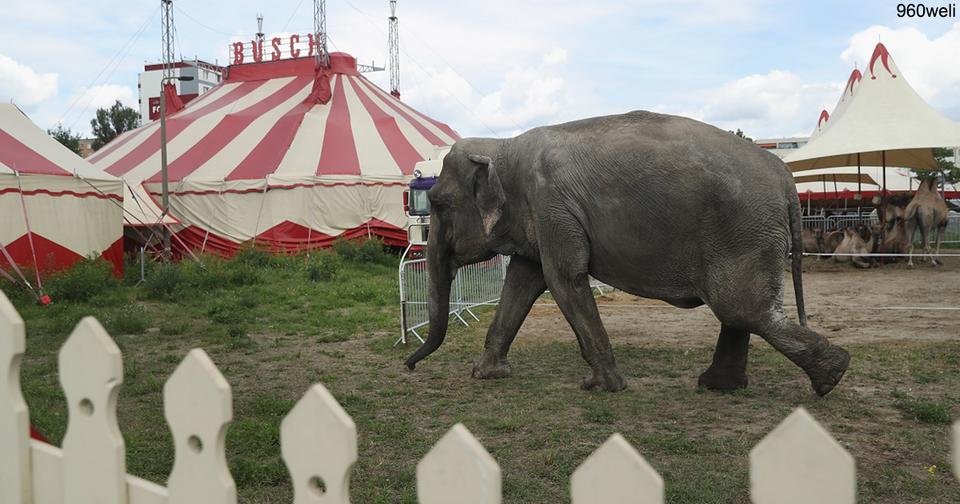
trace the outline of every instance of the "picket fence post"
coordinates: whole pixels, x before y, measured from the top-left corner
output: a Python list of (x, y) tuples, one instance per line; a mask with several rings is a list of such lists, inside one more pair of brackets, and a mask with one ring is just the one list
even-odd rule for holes
[(571, 478), (571, 490), (572, 504), (664, 504), (664, 484), (662, 478), (622, 435), (615, 433), (576, 469)]
[(356, 426), (351, 418), (321, 383), (310, 388), (284, 419), (281, 424), (281, 447), (283, 458), (290, 473), (294, 491), (294, 504), (349, 504), (349, 481), (352, 468), (357, 459), (358, 452)]
[(419, 504), (500, 504), (502, 497), (501, 471), (499, 465), (463, 424), (458, 423), (441, 438), (417, 465), (417, 491)]
[(804, 408), (799, 407), (764, 438), (750, 451), (750, 475), (752, 500), (754, 504), (856, 504), (855, 460)]
[(958, 482), (960, 482), (960, 419), (953, 424), (952, 431), (952, 437), (953, 441), (952, 448), (952, 463), (953, 473)]
[(122, 355), (118, 347), (95, 318), (86, 317), (80, 321), (59, 351), (59, 368), (60, 382), (68, 404), (68, 423), (62, 446), (64, 504), (127, 504), (126, 482), (125, 447), (116, 418), (117, 396), (123, 377)]
[(206, 353), (200, 349), (192, 349), (164, 385), (164, 407), (165, 417), (173, 435), (175, 454), (174, 464), (168, 482), (170, 504), (235, 504), (237, 500), (235, 485), (226, 462), (225, 443), (227, 426), (232, 419), (232, 395), (230, 386)]
[(0, 447), (4, 447), (0, 452), (0, 503), (25, 504), (32, 503), (32, 485), (30, 476), (29, 427), (29, 416), (27, 406), (23, 399), (20, 386), (20, 364), (25, 348), (25, 334), (23, 321), (5, 295), (0, 291)]

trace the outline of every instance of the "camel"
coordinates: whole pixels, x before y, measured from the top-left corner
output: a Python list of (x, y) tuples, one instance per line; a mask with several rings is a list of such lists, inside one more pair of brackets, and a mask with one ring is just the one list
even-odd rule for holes
[[(936, 177), (931, 177), (922, 181), (916, 193), (904, 211), (904, 219), (906, 236), (909, 243), (909, 258), (908, 265), (913, 268), (913, 252), (914, 248), (913, 239), (915, 230), (919, 229), (925, 254), (931, 258), (931, 265), (936, 266), (943, 264), (938, 259), (940, 252), (940, 244), (944, 237), (948, 220), (948, 207), (937, 189)], [(936, 232), (933, 237), (935, 241), (935, 252), (931, 253), (928, 236)]]
[(821, 232), (818, 238), (819, 243), (818, 245), (821, 250), (821, 252), (830, 254), (834, 253), (843, 240), (844, 238), (844, 230), (840, 229), (825, 232)]
[[(879, 246), (879, 253), (884, 254), (906, 254), (911, 241), (907, 238), (905, 223), (901, 217), (892, 221), (888, 221), (885, 232)], [(900, 257), (894, 257), (890, 258), (883, 258), (885, 261), (894, 262), (898, 261)]]
[[(804, 251), (806, 253), (821, 253), (821, 247), (823, 231), (819, 228), (815, 229), (804, 228), (801, 233)], [(820, 258), (818, 255), (818, 261)]]
[[(850, 261), (855, 267), (862, 268), (871, 268), (871, 258), (865, 258), (857, 254), (868, 254), (872, 252), (877, 241), (877, 233), (864, 226), (857, 229), (851, 228), (846, 228), (842, 230), (843, 238), (833, 253), (838, 254), (833, 256), (834, 261), (844, 263)], [(864, 236), (869, 236), (868, 240), (865, 240)]]
[(912, 194), (898, 194), (887, 196), (884, 208), (884, 215), (885, 231), (889, 232), (895, 227), (897, 222), (903, 220), (905, 209), (913, 198)]

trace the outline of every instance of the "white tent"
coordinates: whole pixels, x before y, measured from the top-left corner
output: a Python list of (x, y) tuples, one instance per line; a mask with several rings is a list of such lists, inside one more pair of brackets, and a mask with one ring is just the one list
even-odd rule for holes
[(18, 269), (20, 265), (39, 271), (65, 268), (86, 257), (100, 256), (113, 263), (117, 273), (122, 272), (122, 188), (119, 180), (95, 168), (86, 161), (59, 143), (34, 124), (14, 104), (0, 104), (0, 233), (0, 269)]
[(853, 74), (836, 110), (821, 133), (803, 147), (783, 159), (794, 172), (821, 168), (859, 166), (886, 166), (927, 169), (933, 169), (936, 165), (932, 155), (932, 148), (960, 145), (960, 124), (948, 119), (927, 104), (914, 90), (901, 73), (883, 43), (876, 46), (864, 76), (855, 80)]

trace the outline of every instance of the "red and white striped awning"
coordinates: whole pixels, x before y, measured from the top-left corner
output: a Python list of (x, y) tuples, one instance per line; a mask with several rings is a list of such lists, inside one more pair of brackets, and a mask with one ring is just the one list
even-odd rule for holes
[[(249, 240), (272, 226), (288, 222), (333, 235), (373, 219), (403, 226), (402, 200), (398, 195), (395, 209), (385, 213), (369, 208), (371, 201), (355, 201), (364, 209), (340, 223), (335, 216), (312, 224), (302, 213), (320, 211), (307, 204), (284, 210), (281, 200), (268, 204), (267, 213), (258, 210), (256, 217), (235, 214), (208, 215), (217, 208), (209, 203), (199, 203), (196, 197), (256, 193), (293, 188), (402, 185), (408, 181), (417, 162), (433, 157), (439, 148), (450, 146), (460, 137), (448, 126), (418, 112), (373, 84), (357, 71), (355, 58), (343, 53), (333, 53), (328, 70), (317, 71), (313, 57), (231, 66), (225, 81), (169, 117), (167, 122), (168, 158), (172, 216), (185, 225), (198, 227), (234, 242)], [(160, 127), (157, 121), (123, 135), (90, 158), (97, 167), (124, 180), (134, 193), (126, 209), (139, 214), (140, 224), (156, 223), (161, 215), (156, 203), (160, 189)], [(248, 203), (221, 201), (229, 205), (262, 205), (261, 198), (250, 198)], [(223, 220), (241, 221), (224, 224)]]
[(119, 180), (102, 172), (52, 138), (12, 104), (0, 104), (0, 226), (0, 269), (14, 268), (9, 262), (39, 270), (60, 269), (86, 257), (103, 255), (113, 262), (119, 272), (122, 267), (122, 188)]

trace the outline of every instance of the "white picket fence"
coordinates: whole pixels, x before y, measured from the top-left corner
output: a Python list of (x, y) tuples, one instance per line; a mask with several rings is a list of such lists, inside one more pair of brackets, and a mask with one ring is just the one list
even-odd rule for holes
[[(24, 323), (5, 296), (0, 292), (0, 504), (235, 504), (238, 495), (225, 458), (225, 434), (233, 415), (231, 387), (202, 349), (191, 350), (164, 386), (164, 411), (175, 442), (175, 460), (166, 487), (126, 474), (124, 442), (116, 422), (117, 400), (123, 375), (122, 358), (118, 347), (94, 318), (83, 318), (59, 352), (60, 381), (69, 405), (69, 422), (61, 449), (28, 438), (29, 418), (19, 385), (19, 367), (25, 347)], [(855, 461), (834, 438), (803, 409), (799, 407), (750, 451), (751, 496), (754, 504), (853, 504), (856, 500)], [(281, 423), (281, 451), (292, 478), (295, 504), (349, 504), (350, 471), (358, 457), (357, 432), (352, 419), (321, 384), (312, 386)], [(418, 501), (423, 504), (498, 504), (502, 499), (501, 471), (496, 461), (461, 423), (449, 430), (419, 462), (416, 473)], [(664, 480), (620, 434), (614, 434), (576, 469), (570, 480), (572, 504), (664, 503)], [(953, 426), (954, 472), (960, 479), (960, 421)]]

